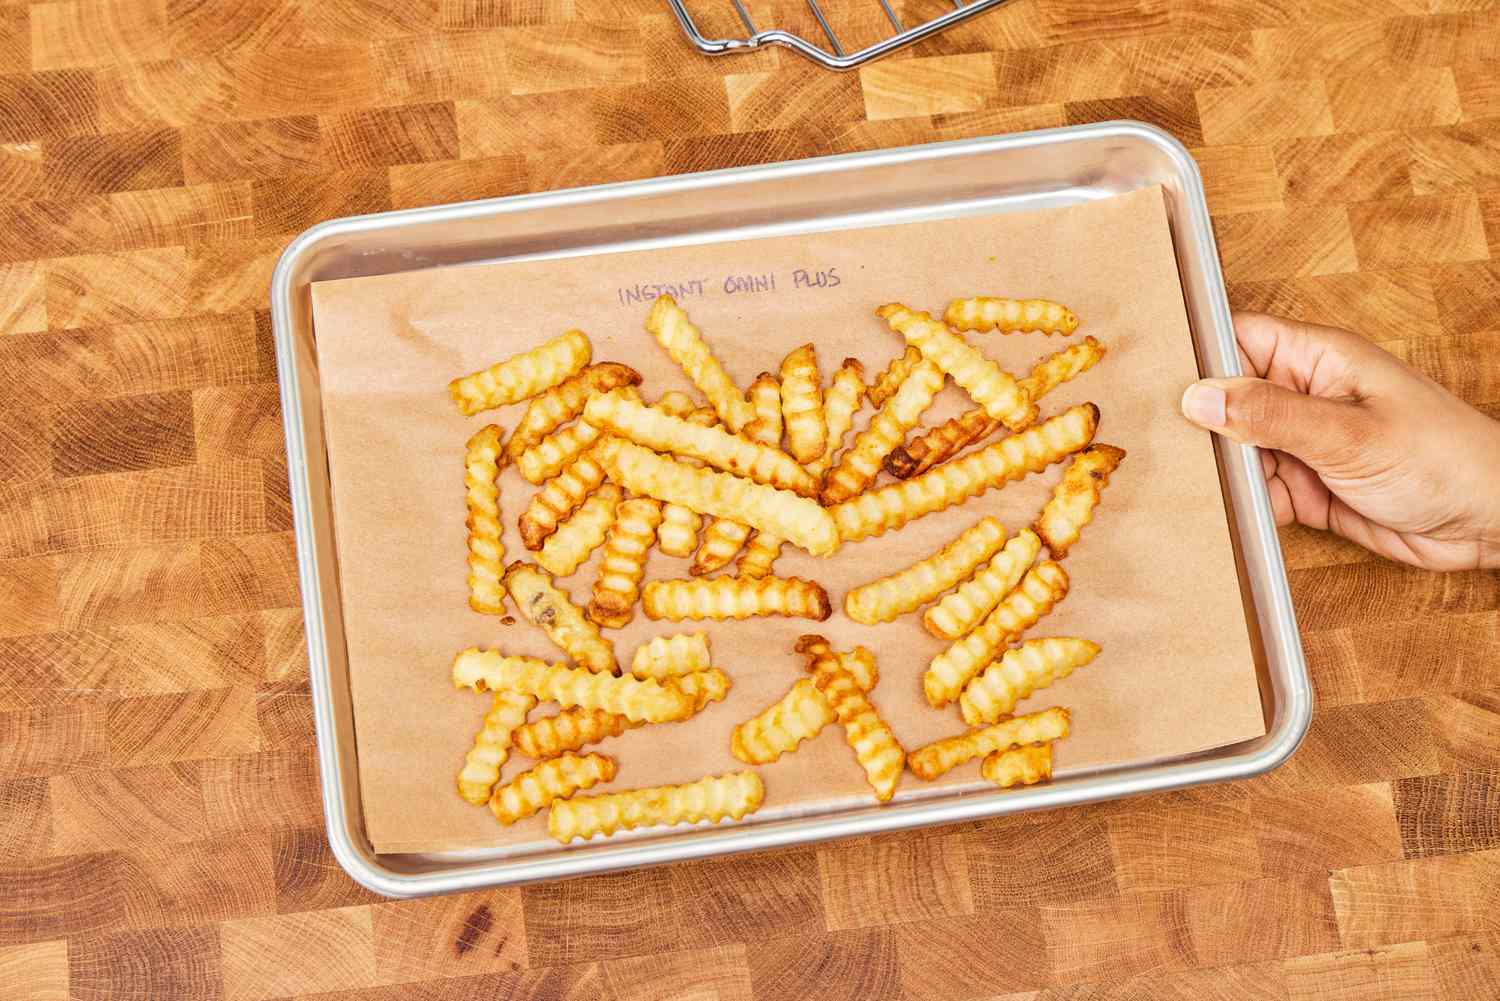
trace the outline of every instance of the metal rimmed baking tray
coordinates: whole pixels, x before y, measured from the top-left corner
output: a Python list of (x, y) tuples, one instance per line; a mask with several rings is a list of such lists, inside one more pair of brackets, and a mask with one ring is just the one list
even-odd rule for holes
[(341, 219), (317, 225), (290, 243), (273, 274), (272, 306), (327, 830), (334, 855), (354, 879), (378, 893), (405, 897), (556, 878), (1035, 810), (1248, 777), (1276, 767), (1294, 751), (1311, 721), (1311, 690), (1258, 453), (1249, 447), (1214, 445), (1268, 728), (1264, 737), (1179, 759), (1062, 775), (1052, 785), (855, 808), (746, 826), (682, 828), (651, 839), (595, 843), (520, 858), (483, 850), (403, 855), (375, 854), (364, 831), (310, 290), (314, 281), (385, 274), (459, 264), (583, 255), (607, 250), (672, 246), (1066, 205), (1160, 185), (1165, 198), (1184, 300), (1201, 373), (1220, 377), (1239, 373), (1228, 307), (1198, 169), (1172, 136), (1139, 122), (1116, 122)]

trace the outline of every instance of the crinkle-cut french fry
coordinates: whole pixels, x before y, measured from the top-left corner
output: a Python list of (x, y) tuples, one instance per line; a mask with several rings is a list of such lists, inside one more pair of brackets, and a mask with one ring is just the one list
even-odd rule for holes
[(497, 820), (507, 826), (541, 811), (555, 801), (566, 798), (579, 791), (613, 779), (617, 773), (614, 759), (598, 754), (577, 755), (565, 753), (557, 757), (540, 762), (508, 783), (497, 788), (490, 802), (491, 809)]
[(820, 374), (814, 345), (809, 343), (796, 348), (783, 359), (780, 372), (781, 408), (786, 431), (787, 449), (799, 463), (811, 463), (822, 455), (827, 447), (827, 428)]
[(817, 556), (829, 555), (838, 547), (838, 532), (831, 515), (814, 500), (722, 472), (690, 466), (617, 437), (607, 437), (595, 446), (610, 478), (635, 494), (655, 497), (663, 502), (680, 503), (703, 514), (726, 518), (781, 536)]
[(915, 426), (943, 384), (944, 374), (934, 363), (924, 358), (914, 367), (906, 380), (873, 417), (869, 426), (858, 434), (833, 468), (828, 471), (821, 496), (824, 504), (838, 504), (860, 494), (877, 476), (887, 455), (902, 442), (907, 432)]
[(784, 427), (781, 400), (782, 389), (779, 379), (768, 371), (758, 374), (748, 390), (748, 397), (757, 418), (744, 429), (744, 434), (753, 440), (774, 449), (780, 449)]
[(1068, 593), (1069, 577), (1060, 565), (1048, 560), (1029, 570), (1021, 581), (971, 633), (957, 640), (931, 661), (923, 676), (924, 694), (933, 708), (940, 708), (959, 697), (966, 685), (1009, 642), (1015, 641)]
[(615, 520), (608, 533), (598, 575), (593, 586), (593, 596), (587, 610), (588, 617), (601, 626), (620, 629), (632, 619), (649, 550), (655, 542), (662, 515), (661, 502), (649, 497), (635, 497), (621, 502), (617, 508)]
[[(731, 733), (731, 753), (740, 760), (750, 764), (770, 763), (795, 750), (802, 741), (817, 735), (825, 726), (836, 720), (836, 715), (812, 678), (796, 682), (782, 698), (752, 718), (737, 725)], [(825, 637), (814, 635), (800, 637), (796, 650), (813, 658), (831, 653), (866, 693), (875, 686), (879, 677), (874, 656), (867, 648), (861, 646), (852, 651), (834, 652)]]
[(624, 387), (633, 387), (641, 382), (641, 374), (624, 364), (610, 362), (588, 365), (579, 372), (531, 400), (520, 421), (506, 443), (507, 454), (513, 460), (518, 459), (523, 452), (539, 443), (553, 431), (581, 414), (590, 396)]
[(840, 368), (834, 375), (829, 388), (824, 395), (824, 415), (827, 432), (825, 451), (805, 468), (820, 480), (832, 463), (842, 445), (843, 439), (852, 426), (854, 416), (860, 408), (866, 393), (863, 368), (860, 362), (853, 358), (845, 358)]
[(865, 624), (888, 622), (934, 599), (953, 586), (999, 550), (1006, 540), (1006, 531), (999, 521), (991, 517), (985, 517), (966, 529), (937, 552), (902, 570), (853, 589), (846, 595), (845, 612), (855, 621)]
[[(970, 445), (987, 437), (1001, 426), (1000, 422), (990, 417), (983, 408), (975, 408), (953, 418), (894, 450), (885, 462), (886, 471), (901, 480), (918, 475), (947, 460)], [(1057, 386), (1088, 370), (1104, 356), (1104, 346), (1092, 336), (1041, 359), (1018, 383), (1032, 401), (1038, 401)]]
[(711, 660), (707, 636), (703, 631), (657, 636), (635, 649), (630, 669), (637, 678), (663, 680), (709, 669)]
[(703, 530), (701, 544), (694, 556), (688, 572), (693, 576), (702, 576), (718, 570), (729, 564), (740, 551), (750, 536), (751, 530), (748, 525), (725, 518), (713, 518)]
[(911, 753), (907, 762), (914, 774), (926, 781), (935, 780), (953, 768), (975, 758), (1013, 747), (1054, 741), (1069, 736), (1069, 712), (1065, 708), (1053, 707), (1042, 711), (1006, 720), (990, 726), (933, 742)]
[(846, 740), (864, 771), (878, 801), (885, 802), (891, 800), (905, 765), (906, 753), (852, 674), (844, 669), (837, 658), (825, 653), (815, 657), (809, 667), (816, 685), (845, 729)]
[(1085, 447), (1092, 440), (1099, 418), (1098, 407), (1091, 403), (1075, 407), (1025, 431), (938, 466), (921, 475), (866, 492), (830, 509), (842, 541), (855, 541), (898, 528), (923, 515), (942, 510), (1041, 469)]
[(1030, 785), (1050, 781), (1052, 774), (1052, 744), (1046, 743), (1029, 745), (990, 753), (982, 760), (980, 768), (981, 777), (1001, 788)]
[(924, 358), (935, 363), (974, 399), (991, 417), (1001, 421), (1011, 430), (1019, 430), (1033, 423), (1037, 415), (1037, 407), (1025, 394), (1014, 377), (941, 322), (933, 320), (926, 312), (914, 311), (899, 303), (889, 303), (878, 308), (876, 313), (911, 344), (922, 351)]
[(907, 378), (912, 370), (922, 359), (921, 351), (912, 346), (908, 346), (903, 354), (893, 359), (869, 386), (867, 394), (871, 405), (881, 408)]
[(784, 543), (784, 539), (762, 532), (756, 532), (740, 556), (736, 569), (739, 576), (749, 578), (761, 578), (771, 574), (774, 562), (779, 556)]
[(750, 617), (776, 615), (826, 620), (832, 612), (828, 597), (821, 585), (799, 578), (766, 577), (754, 579), (726, 577), (654, 581), (647, 584), (643, 593), (643, 606), (648, 618), (675, 621), (686, 619), (741, 619)]
[(614, 393), (592, 396), (584, 410), (584, 420), (653, 450), (697, 459), (711, 466), (760, 483), (809, 495), (816, 492), (816, 480), (790, 456), (778, 449), (716, 427), (701, 426)]
[(1033, 526), (1036, 532), (1047, 545), (1053, 559), (1063, 559), (1080, 536), (1083, 528), (1092, 521), (1094, 510), (1111, 475), (1126, 455), (1126, 451), (1112, 445), (1099, 443), (1092, 445), (1074, 457)]
[[(681, 504), (663, 502), (663, 520), (658, 530), (658, 548), (666, 555), (677, 557), (691, 557), (699, 545), (699, 532), (702, 526), (702, 515)], [(692, 422), (707, 426), (717, 425), (718, 419), (711, 406), (687, 411), (679, 415)], [(695, 460), (679, 459), (686, 464), (696, 466), (702, 465)], [(663, 395), (663, 401), (673, 394)], [(685, 394), (677, 394), (686, 398)]]
[(518, 354), (489, 367), (451, 381), (448, 388), (451, 396), (463, 414), (472, 415), (481, 411), (520, 401), (545, 391), (578, 372), (590, 361), (592, 348), (587, 336), (581, 331), (573, 329), (529, 351)]
[(685, 785), (650, 787), (597, 796), (579, 796), (553, 802), (548, 821), (549, 833), (564, 845), (575, 838), (588, 839), (599, 833), (606, 836), (623, 829), (710, 821), (716, 823), (727, 817), (737, 820), (758, 809), (764, 799), (764, 786), (758, 775), (751, 770), (702, 779)]
[(934, 636), (952, 641), (969, 633), (1013, 590), (1036, 559), (1040, 551), (1040, 539), (1028, 527), (1015, 536), (967, 581), (924, 613), (923, 624), (927, 631)]
[(1101, 648), (1090, 640), (1067, 637), (1048, 637), (1029, 640), (1006, 651), (970, 681), (959, 700), (961, 712), (966, 723), (976, 726), (995, 722), (1012, 713), (1017, 703), (1041, 688), (1046, 687), (1092, 661)]
[[(665, 413), (678, 417), (686, 417), (699, 408), (688, 394), (677, 390), (670, 390), (661, 394), (654, 405)], [(713, 418), (717, 420), (716, 413)]]
[(466, 492), (469, 606), (476, 612), (501, 615), (504, 610), (504, 591), (500, 581), (503, 571), (504, 549), (500, 519), (498, 475), (505, 461), (501, 446), (501, 428), (489, 424), (470, 438), (466, 444), (464, 484)]
[(565, 708), (597, 709), (626, 716), (630, 721), (669, 722), (685, 718), (693, 711), (693, 700), (674, 684), (591, 672), (583, 668), (572, 668), (527, 657), (505, 655), (498, 651), (469, 648), (455, 656), (452, 671), (455, 687), (467, 687), (480, 692), (505, 689), (535, 696), (540, 700), (557, 702)]
[(618, 736), (626, 730), (645, 724), (632, 722), (622, 715), (598, 710), (572, 708), (562, 710), (555, 715), (531, 721), (518, 728), (513, 735), (513, 745), (520, 754), (537, 759), (550, 758), (568, 751), (575, 751), (613, 736)]
[(729, 431), (737, 433), (755, 418), (755, 411), (706, 344), (699, 329), (670, 295), (662, 295), (655, 301), (644, 326), (703, 393)]
[(547, 481), (532, 498), (518, 520), (518, 525), (525, 547), (533, 551), (540, 549), (546, 540), (605, 480), (605, 470), (591, 451), (580, 454), (560, 472)]
[(491, 706), (457, 777), (458, 791), (465, 800), (475, 805), (484, 805), (490, 798), (492, 790), (508, 757), (514, 732), (525, 723), (527, 715), (535, 706), (537, 701), (533, 696), (498, 690), (494, 695)]
[[(745, 545), (751, 534), (750, 526), (723, 518), (714, 518), (704, 531), (701, 546), (694, 555), (689, 572), (694, 576), (702, 576), (726, 566)], [(750, 399), (757, 414), (756, 419), (745, 429), (746, 434), (763, 445), (778, 450), (782, 432), (781, 397), (779, 382), (768, 373), (761, 373), (751, 386)]]
[(603, 432), (598, 428), (583, 422), (577, 422), (547, 435), (542, 441), (524, 451), (517, 460), (517, 468), (527, 481), (535, 485), (541, 485), (560, 474), (592, 445)]
[(568, 519), (547, 539), (536, 555), (536, 561), (556, 577), (568, 577), (603, 543), (614, 520), (623, 492), (616, 484), (606, 482), (600, 485)]
[(863, 691), (871, 691), (879, 681), (879, 672), (873, 652), (861, 645), (847, 651), (834, 651), (827, 638), (818, 634), (804, 634), (798, 638), (794, 646), (795, 651), (806, 656), (809, 670), (815, 667), (819, 659), (831, 656), (837, 659), (840, 667), (851, 674)]
[(1073, 333), (1079, 325), (1079, 318), (1062, 304), (1043, 299), (1017, 299), (987, 296), (951, 300), (944, 312), (944, 321), (950, 326), (963, 331), (1036, 332), (1066, 335)]
[(575, 663), (592, 671), (603, 673), (616, 673), (617, 666), (613, 645), (602, 636), (597, 625), (587, 619), (565, 592), (557, 587), (549, 576), (536, 566), (525, 562), (516, 562), (507, 567), (504, 579), (505, 586), (524, 617), (542, 628), (550, 640)]

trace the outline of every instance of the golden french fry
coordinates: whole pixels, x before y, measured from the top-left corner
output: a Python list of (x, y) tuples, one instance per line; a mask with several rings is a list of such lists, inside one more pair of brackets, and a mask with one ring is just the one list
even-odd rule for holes
[(1052, 464), (1090, 444), (1099, 420), (1098, 408), (1090, 402), (1071, 409), (1025, 431), (938, 466), (921, 475), (872, 490), (830, 508), (842, 541), (855, 541), (898, 528), (923, 515), (942, 510)]
[(492, 790), (508, 757), (514, 731), (525, 723), (527, 714), (536, 706), (535, 697), (499, 690), (494, 695), (491, 706), (457, 777), (458, 791), (465, 800), (475, 805), (483, 805), (489, 801)]
[(933, 599), (954, 585), (999, 550), (1006, 540), (1005, 528), (995, 519), (987, 516), (966, 529), (936, 553), (907, 568), (853, 589), (845, 596), (846, 613), (857, 622), (868, 624), (891, 621)]
[[(688, 394), (675, 390), (670, 390), (661, 394), (654, 405), (664, 412), (677, 417), (686, 417), (698, 409), (697, 405)], [(717, 421), (716, 413), (713, 420)], [(706, 408), (711, 412), (712, 408)]]
[(693, 701), (674, 684), (592, 672), (582, 668), (572, 668), (527, 657), (504, 655), (498, 651), (467, 648), (455, 657), (451, 674), (456, 687), (468, 687), (475, 691), (506, 690), (532, 695), (541, 700), (557, 702), (565, 708), (597, 709), (626, 716), (630, 721), (669, 722), (685, 718), (693, 712)]
[[(838, 717), (812, 678), (797, 681), (781, 699), (750, 719), (739, 724), (732, 730), (730, 749), (735, 758), (750, 764), (770, 763), (795, 750), (800, 743), (814, 736)], [(816, 634), (800, 637), (796, 650), (814, 657), (832, 654), (863, 691), (870, 691), (878, 681), (878, 672), (873, 654), (863, 646), (848, 652), (833, 652), (826, 639)]]
[[(699, 545), (699, 532), (702, 525), (702, 516), (688, 507), (674, 503), (663, 503), (663, 520), (658, 530), (658, 547), (664, 554), (677, 557), (691, 557)], [(718, 418), (711, 406), (699, 409), (693, 409), (679, 415), (690, 421), (708, 426), (717, 424)], [(695, 460), (679, 459), (686, 464), (695, 466), (702, 465)], [(663, 401), (673, 394), (663, 395)]]
[(567, 594), (556, 586), (550, 577), (535, 565), (517, 562), (507, 567), (504, 578), (506, 588), (525, 618), (545, 631), (549, 639), (575, 663), (592, 671), (613, 674), (617, 668), (613, 646), (572, 602)]
[(498, 475), (504, 461), (501, 445), (501, 428), (489, 424), (472, 436), (466, 444), (464, 484), (466, 492), (469, 606), (476, 612), (501, 615), (504, 610), (504, 593), (500, 580), (503, 569), (504, 549), (500, 519)]
[(1068, 593), (1069, 577), (1060, 565), (1048, 560), (1029, 570), (1018, 586), (1007, 595), (973, 632), (957, 640), (931, 661), (923, 677), (924, 692), (929, 703), (936, 709), (958, 698), (970, 681), (1009, 642), (1016, 640)]
[(808, 464), (819, 458), (827, 448), (827, 429), (820, 373), (818, 369), (815, 345), (808, 343), (791, 351), (782, 362), (780, 386), (782, 410), (789, 452), (799, 463)]
[(993, 752), (985, 756), (981, 763), (980, 771), (982, 778), (1003, 789), (1019, 785), (1032, 785), (1051, 780), (1052, 773), (1052, 744), (1044, 743)]
[(762, 532), (756, 532), (740, 556), (736, 569), (739, 576), (747, 578), (761, 578), (771, 574), (774, 562), (779, 556), (785, 541), (778, 537)]
[(484, 410), (523, 400), (549, 389), (581, 370), (591, 359), (591, 344), (583, 332), (573, 329), (532, 350), (518, 354), (484, 369), (451, 381), (448, 387), (451, 396), (464, 415), (472, 415)]
[(1033, 526), (1036, 532), (1047, 545), (1053, 559), (1063, 559), (1081, 534), (1082, 530), (1093, 518), (1093, 512), (1111, 475), (1126, 455), (1125, 450), (1106, 444), (1093, 444), (1075, 456)]
[(746, 436), (771, 448), (780, 449), (783, 430), (783, 416), (781, 402), (782, 387), (776, 376), (768, 372), (762, 372), (753, 380), (747, 395), (757, 418), (743, 430)]
[(838, 546), (838, 532), (831, 515), (812, 499), (725, 473), (690, 466), (619, 438), (608, 437), (595, 446), (610, 478), (635, 494), (655, 497), (663, 502), (680, 503), (700, 513), (729, 519), (782, 536), (817, 556), (830, 555)]
[(715, 427), (701, 426), (612, 392), (591, 397), (584, 410), (584, 420), (653, 450), (697, 459), (711, 466), (760, 483), (809, 495), (816, 493), (816, 480), (791, 457), (778, 449)]
[(869, 386), (867, 395), (871, 404), (879, 408), (890, 398), (907, 378), (912, 370), (922, 359), (921, 351), (912, 346), (908, 346), (903, 354), (892, 360)]
[(716, 823), (727, 817), (737, 820), (758, 809), (764, 799), (764, 786), (758, 775), (751, 770), (702, 779), (685, 785), (651, 787), (598, 796), (580, 796), (552, 802), (548, 825), (550, 835), (565, 844), (576, 838), (588, 839), (597, 834), (610, 835), (621, 829), (711, 821)]
[(934, 636), (952, 641), (970, 633), (1017, 585), (1040, 553), (1040, 540), (1030, 528), (1023, 530), (1014, 537), (967, 581), (924, 613), (923, 624), (927, 631)]
[(587, 609), (587, 616), (602, 627), (621, 628), (633, 618), (633, 610), (644, 574), (648, 551), (655, 542), (662, 515), (661, 502), (649, 497), (638, 497), (625, 500), (617, 507), (615, 520), (608, 533), (598, 576), (593, 586), (593, 597)]
[(614, 759), (598, 754), (577, 755), (565, 753), (558, 757), (540, 762), (508, 783), (497, 788), (489, 804), (496, 819), (507, 826), (537, 813), (559, 799), (564, 799), (579, 791), (613, 779), (617, 773)]
[(518, 521), (519, 528), (525, 547), (533, 551), (540, 549), (546, 540), (605, 480), (605, 470), (591, 452), (585, 452), (575, 457), (564, 469), (547, 481), (531, 499)]
[(541, 485), (560, 474), (592, 445), (602, 434), (602, 430), (583, 422), (577, 422), (547, 435), (542, 441), (521, 453), (517, 460), (517, 468), (527, 481), (535, 485)]
[(957, 334), (925, 312), (914, 311), (899, 303), (890, 303), (877, 308), (876, 313), (913, 346), (919, 347), (925, 359), (930, 360), (950, 376), (993, 418), (1001, 421), (1013, 432), (1032, 424), (1037, 416), (1037, 407), (1020, 387), (1015, 378)]
[(1042, 711), (1009, 719), (987, 727), (933, 742), (911, 753), (907, 762), (914, 774), (926, 781), (934, 780), (953, 768), (972, 759), (1010, 748), (1036, 743), (1045, 743), (1064, 738), (1069, 734), (1069, 714), (1066, 708), (1054, 707)]
[(1027, 299), (1021, 300), (1001, 297), (980, 296), (956, 300), (949, 302), (943, 320), (950, 326), (964, 331), (1037, 332), (1066, 335), (1073, 333), (1079, 325), (1079, 318), (1063, 305), (1043, 299)]
[(861, 645), (847, 651), (834, 651), (825, 636), (817, 634), (804, 634), (798, 638), (794, 646), (795, 651), (807, 657), (808, 669), (812, 671), (820, 658), (831, 657), (836, 658), (840, 667), (851, 675), (862, 690), (867, 692), (872, 690), (879, 681), (879, 672), (873, 652)]
[(1047, 356), (1034, 365), (1028, 375), (1020, 380), (1020, 384), (1033, 401), (1039, 400), (1058, 386), (1085, 372), (1102, 359), (1105, 353), (1105, 347), (1092, 336), (1087, 336), (1084, 340)]
[(616, 484), (606, 482), (598, 487), (584, 502), (554, 533), (547, 538), (535, 557), (537, 562), (556, 577), (570, 576), (604, 541), (614, 521), (623, 492)]
[(752, 529), (746, 525), (726, 518), (714, 518), (703, 531), (701, 544), (694, 556), (688, 572), (693, 576), (702, 576), (718, 570), (730, 563), (748, 540)]
[(531, 400), (521, 420), (506, 443), (507, 456), (517, 461), (523, 452), (541, 442), (553, 431), (581, 414), (590, 396), (623, 387), (633, 387), (641, 382), (642, 375), (629, 367), (618, 363), (601, 363), (587, 366), (577, 373)]
[(649, 582), (643, 591), (643, 606), (648, 618), (675, 621), (686, 619), (741, 619), (756, 616), (778, 615), (826, 620), (832, 612), (826, 592), (818, 583), (797, 578), (766, 577), (755, 579), (732, 577), (718, 577), (709, 579), (681, 579)]
[(878, 801), (885, 802), (891, 799), (905, 765), (905, 752), (851, 673), (844, 669), (837, 658), (825, 653), (819, 653), (809, 666), (817, 687), (844, 728), (847, 742), (864, 770)]
[(854, 416), (860, 408), (866, 393), (862, 364), (854, 358), (845, 358), (839, 370), (834, 374), (830, 387), (824, 395), (824, 418), (827, 431), (826, 447), (822, 454), (806, 466), (809, 472), (821, 479), (831, 465), (842, 444), (843, 439), (852, 426)]
[(706, 633), (700, 631), (657, 636), (635, 650), (630, 670), (638, 678), (663, 680), (709, 669), (712, 665)]
[(915, 426), (943, 384), (944, 374), (934, 363), (924, 358), (914, 367), (906, 380), (873, 417), (869, 426), (857, 436), (827, 475), (821, 497), (824, 504), (837, 504), (860, 494), (877, 476), (887, 455), (902, 442), (908, 430)]
[(568, 751), (575, 751), (613, 736), (618, 736), (626, 730), (644, 724), (633, 723), (624, 716), (599, 710), (573, 708), (562, 710), (555, 715), (531, 721), (518, 728), (513, 735), (513, 747), (522, 754), (535, 759), (551, 758)]
[(1092, 661), (1101, 648), (1090, 640), (1065, 637), (1049, 637), (1030, 640), (1006, 651), (970, 681), (959, 700), (960, 708), (965, 722), (972, 726), (996, 722), (1014, 711), (1016, 704), (1040, 688), (1046, 687)]
[(708, 347), (701, 332), (670, 295), (662, 295), (655, 301), (644, 326), (703, 393), (729, 431), (737, 433), (756, 417), (753, 408)]

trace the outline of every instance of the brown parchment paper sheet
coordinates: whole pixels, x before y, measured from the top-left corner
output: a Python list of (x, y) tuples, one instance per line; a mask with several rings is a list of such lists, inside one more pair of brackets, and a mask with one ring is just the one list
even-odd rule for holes
[[(1072, 593), (1031, 635), (1080, 635), (1104, 645), (1096, 662), (1021, 704), (1020, 712), (1062, 704), (1073, 712), (1073, 736), (1056, 749), (1057, 772), (1184, 754), (1263, 734), (1262, 711), (1210, 439), (1178, 416), (1177, 400), (1196, 369), (1161, 193), (1156, 188), (1070, 208), (581, 258), (463, 267), (317, 284), (313, 292), (364, 808), (369, 836), (379, 852), (506, 846), (521, 852), (553, 850), (542, 815), (507, 829), (456, 796), (453, 778), (491, 699), (452, 688), (449, 671), (454, 652), (476, 644), (557, 660), (562, 655), (524, 618), (509, 626), (467, 608), (462, 460), (466, 438), (489, 420), (513, 429), (525, 404), (465, 419), (445, 392), (447, 381), (578, 325), (591, 336), (595, 360), (622, 360), (643, 372), (646, 395), (693, 387), (642, 328), (653, 290), (631, 302), (639, 284), (669, 283), (702, 292), (679, 297), (742, 388), (799, 343), (815, 341), (825, 380), (846, 354), (861, 359), (871, 379), (904, 345), (871, 311), (893, 298), (938, 313), (952, 296), (980, 293), (1051, 297), (1069, 304), (1109, 350), (1103, 363), (1043, 401), (1044, 416), (1090, 399), (1103, 409), (1098, 438), (1129, 450), (1091, 525), (1066, 561)], [(841, 610), (848, 589), (924, 557), (983, 515), (996, 515), (1012, 533), (1035, 518), (1063, 466), (820, 559), (788, 546), (775, 572), (814, 578), (826, 586), (836, 611), (828, 622), (775, 618), (671, 625), (637, 616), (625, 630), (607, 631), (624, 666), (639, 643), (655, 635), (704, 628), (716, 663), (734, 679), (730, 697), (686, 723), (644, 727), (595, 748), (620, 762), (613, 789), (678, 782), (742, 767), (727, 751), (731, 727), (777, 699), (804, 669), (791, 644), (801, 632), (822, 631), (841, 648), (862, 642), (878, 652), (881, 680), (872, 698), (908, 750), (964, 728), (956, 708), (933, 711), (921, 697), (919, 675), (944, 644), (924, 633), (916, 614), (872, 628), (855, 624)], [(835, 725), (793, 754), (760, 769), (768, 792), (760, 820), (869, 802), (870, 790)], [(972, 341), (1015, 373), (1071, 341), (1042, 335), (973, 334)], [(508, 560), (526, 557), (514, 522), (534, 490), (512, 467), (503, 474), (501, 500)], [(583, 606), (596, 576), (598, 553), (561, 585)], [(951, 382), (925, 417), (930, 425), (970, 405)], [(647, 579), (686, 576), (688, 562), (651, 552)], [(974, 763), (946, 777), (953, 790), (984, 789)], [(905, 775), (897, 799), (933, 795), (935, 786)], [(504, 778), (529, 766), (514, 756)]]

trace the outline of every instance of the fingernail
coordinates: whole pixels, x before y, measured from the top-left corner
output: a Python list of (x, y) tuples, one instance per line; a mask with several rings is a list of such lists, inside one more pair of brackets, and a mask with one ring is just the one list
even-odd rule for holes
[(1226, 394), (1221, 388), (1201, 382), (1190, 385), (1184, 393), (1181, 403), (1182, 412), (1190, 420), (1202, 426), (1216, 429), (1224, 427), (1227, 422), (1226, 415)]

